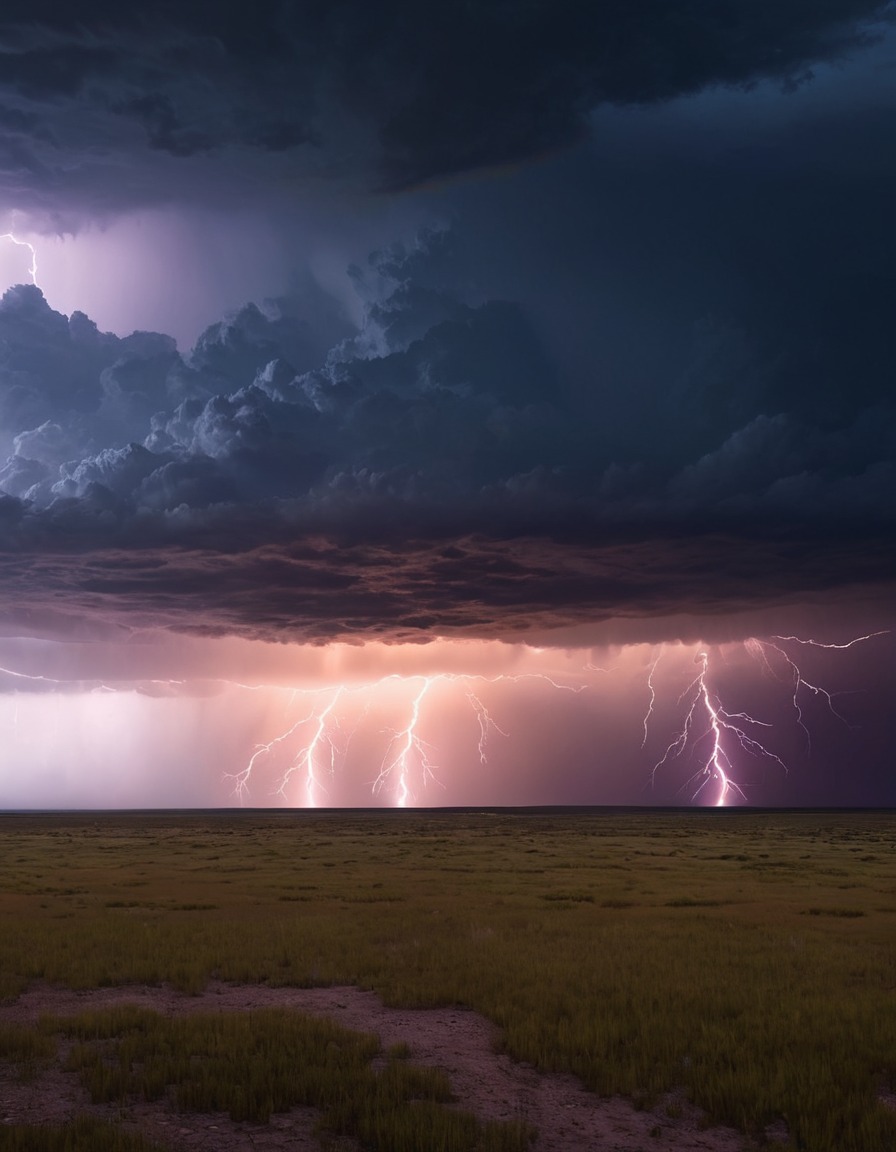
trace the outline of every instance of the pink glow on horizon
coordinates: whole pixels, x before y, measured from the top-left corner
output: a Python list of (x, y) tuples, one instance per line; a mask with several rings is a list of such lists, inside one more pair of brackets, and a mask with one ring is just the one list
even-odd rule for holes
[[(0, 753), (0, 807), (411, 806), (674, 803), (767, 803), (784, 794), (789, 768), (813, 771), (803, 727), (820, 724), (839, 738), (853, 732), (830, 703), (862, 668), (860, 647), (815, 652), (811, 685), (778, 653), (786, 638), (770, 641), (734, 642), (711, 646), (679, 642), (591, 648), (537, 648), (491, 641), (437, 641), (427, 645), (336, 645), (314, 648), (260, 645), (236, 641), (174, 641), (167, 647), (54, 645), (48, 642), (0, 640), (0, 719), (6, 735)], [(835, 662), (852, 661), (840, 676)]]
[[(581, 651), (543, 651), (493, 642), (442, 642), (424, 646), (329, 646), (325, 662), (341, 673), (330, 683), (261, 689), (243, 685), (242, 690), (279, 694), (284, 700), (284, 715), (272, 736), (257, 743), (238, 772), (228, 774), (234, 800), (256, 804), (259, 787), (290, 804), (314, 806), (320, 794), (330, 803), (412, 806), (423, 803), (464, 803), (444, 798), (477, 766), (488, 769), (490, 736), (512, 737), (495, 719), (481, 697), (490, 692), (502, 696), (522, 690), (576, 695), (589, 689), (600, 670), (588, 666)], [(358, 800), (339, 800), (347, 777), (363, 790)], [(511, 714), (517, 706), (511, 699), (505, 706)]]

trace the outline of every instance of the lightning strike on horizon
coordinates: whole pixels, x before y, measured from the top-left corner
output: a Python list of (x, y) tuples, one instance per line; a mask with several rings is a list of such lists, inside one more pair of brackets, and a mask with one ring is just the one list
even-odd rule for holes
[(244, 768), (239, 773), (225, 773), (225, 779), (235, 781), (233, 795), (237, 797), (242, 805), (249, 796), (249, 784), (257, 761), (262, 757), (271, 753), (273, 749), (282, 744), (312, 718), (313, 713), (297, 721), (287, 730), (266, 743), (259, 744)]
[[(729, 734), (737, 745), (754, 757), (774, 760), (787, 774), (788, 768), (782, 759), (733, 721), (765, 728), (773, 726), (744, 712), (728, 713), (710, 689), (707, 680), (709, 673), (709, 655), (701, 649), (695, 658), (702, 669), (678, 697), (679, 704), (689, 697), (690, 703), (681, 727), (675, 734), (651, 772), (651, 784), (655, 783), (657, 773), (664, 765), (682, 756), (690, 744), (694, 754), (704, 741), (709, 741), (709, 753), (702, 754), (702, 765), (687, 782), (701, 781), (690, 799), (695, 800), (711, 781), (718, 781), (717, 806), (723, 806), (733, 791), (746, 801), (743, 790), (732, 777), (733, 765), (725, 746), (725, 735)], [(834, 705), (834, 693), (807, 680), (793, 658), (781, 647), (782, 643), (792, 642), (821, 649), (844, 650), (879, 636), (889, 635), (888, 629), (856, 637), (843, 645), (792, 636), (772, 636), (769, 640), (751, 637), (744, 641), (744, 648), (777, 680), (782, 680), (769, 659), (769, 651), (777, 653), (787, 666), (792, 686), (791, 701), (797, 724), (804, 732), (808, 751), (811, 755), (811, 734), (805, 722), (799, 696), (802, 688), (824, 699), (830, 712), (848, 727), (852, 727)], [(650, 699), (643, 721), (644, 736), (642, 747), (646, 746), (649, 722), (656, 700), (653, 678), (663, 650), (651, 664), (648, 676)], [(692, 738), (698, 707), (706, 714), (706, 725), (698, 736)]]
[[(700, 781), (691, 797), (692, 803), (711, 781), (719, 782), (715, 806), (724, 806), (732, 791), (747, 800), (741, 788), (732, 777), (733, 765), (724, 745), (724, 734), (729, 734), (739, 746), (752, 755), (774, 760), (787, 772), (786, 766), (781, 759), (748, 734), (736, 721), (763, 727), (772, 726), (743, 712), (728, 713), (708, 687), (709, 657), (705, 650), (700, 650), (694, 660), (700, 664), (700, 671), (679, 696), (679, 704), (690, 696), (690, 703), (681, 728), (669, 743), (662, 758), (655, 764), (651, 776), (655, 780), (657, 772), (671, 760), (678, 759), (690, 745), (694, 755), (704, 742), (709, 741), (709, 751), (701, 756), (702, 764), (690, 777), (688, 783)], [(692, 734), (698, 710), (701, 706), (707, 716), (706, 727), (692, 740)]]
[(467, 698), (475, 712), (479, 726), (480, 733), (478, 745), (480, 764), (484, 766), (488, 763), (486, 752), (489, 734), (492, 729), (506, 738), (510, 735), (505, 731), (492, 719), (488, 710), (477, 695), (471, 691), (467, 691)]
[(18, 246), (28, 248), (31, 254), (31, 262), (29, 268), (27, 269), (33, 285), (37, 286), (37, 264), (36, 251), (34, 247), (30, 242), (18, 239), (11, 231), (4, 234), (0, 234), (0, 240), (8, 240)]
[[(409, 704), (408, 722), (388, 729), (388, 744), (375, 779), (371, 783), (373, 795), (378, 795), (392, 778), (396, 781), (395, 804), (405, 806), (414, 799), (413, 776), (419, 774), (424, 785), (436, 780), (435, 747), (422, 736), (420, 728), (426, 696), (439, 683), (464, 685), (466, 699), (479, 727), (476, 747), (480, 764), (487, 764), (489, 738), (495, 734), (508, 739), (510, 734), (500, 725), (474, 685), (531, 682), (546, 684), (551, 689), (576, 695), (592, 686), (587, 683), (570, 683), (542, 672), (491, 675), (444, 673), (417, 676), (394, 673), (368, 682), (301, 688), (212, 676), (205, 682), (250, 693), (275, 690), (288, 691), (287, 716), (300, 699), (311, 700), (310, 706), (270, 739), (258, 743), (242, 769), (222, 774), (241, 806), (250, 801), (253, 780), (262, 761), (287, 750), (291, 756), (287, 765), (279, 774), (272, 792), (289, 802), (289, 789), (298, 772), (304, 775), (304, 804), (314, 808), (328, 793), (323, 776), (335, 776), (339, 760), (345, 756), (355, 728), (377, 704), (376, 691), (390, 684), (419, 683)], [(62, 679), (0, 666), (0, 674), (31, 684), (106, 695), (135, 693), (158, 695), (149, 689), (170, 688), (178, 695), (189, 692), (187, 680), (170, 678), (141, 678), (115, 685), (96, 680)], [(337, 714), (346, 698), (355, 694), (367, 697), (350, 733), (343, 732), (344, 715)]]
[[(339, 747), (332, 734), (332, 724), (338, 723), (337, 704), (348, 696), (365, 694), (364, 715), (372, 708), (375, 692), (387, 685), (421, 681), (410, 702), (408, 720), (404, 726), (385, 729), (389, 740), (378, 771), (371, 785), (372, 795), (379, 795), (391, 779), (396, 781), (395, 804), (403, 808), (415, 798), (411, 782), (416, 769), (424, 786), (430, 782), (437, 782), (434, 746), (420, 734), (421, 714), (427, 696), (436, 683), (517, 683), (532, 680), (544, 683), (556, 690), (577, 694), (589, 688), (589, 684), (568, 684), (542, 673), (507, 674), (492, 676), (450, 673), (410, 676), (394, 674), (354, 686), (336, 685), (311, 689), (292, 688), (287, 711), (300, 696), (328, 697), (322, 709), (316, 706), (271, 740), (258, 745), (246, 765), (239, 772), (226, 774), (225, 778), (234, 781), (233, 793), (243, 805), (249, 798), (251, 780), (259, 761), (301, 734), (302, 728), (315, 721), (315, 728), (309, 740), (300, 746), (279, 780), (274, 792), (287, 800), (289, 783), (297, 772), (305, 770), (305, 795), (308, 806), (315, 806), (317, 791), (326, 793), (318, 774), (322, 759), (327, 760), (330, 776), (335, 775), (338, 757), (346, 755), (349, 738)], [(477, 722), (479, 731), (477, 747), (480, 763), (486, 765), (488, 738), (494, 732), (508, 739), (509, 735), (495, 720), (479, 695), (468, 687), (465, 694)], [(222, 680), (230, 686), (257, 690), (261, 686)]]
[(338, 703), (343, 690), (341, 686), (335, 690), (332, 700), (317, 715), (317, 726), (310, 742), (297, 755), (283, 777), (277, 791), (286, 798), (286, 788), (293, 774), (300, 769), (305, 768), (305, 792), (307, 807), (317, 807), (316, 793), (318, 789), (327, 794), (316, 775), (316, 760), (319, 750), (322, 746), (329, 749), (330, 772), (335, 772), (336, 746), (328, 732), (328, 719)]
[[(423, 783), (435, 778), (434, 772), (435, 766), (429, 758), (431, 747), (418, 733), (421, 704), (436, 677), (423, 677), (423, 684), (411, 703), (411, 717), (403, 730), (394, 731), (372, 788), (373, 794), (377, 794), (392, 775), (397, 776), (397, 807), (405, 808), (412, 797), (408, 777), (411, 766), (412, 757), (416, 756), (421, 768)], [(397, 751), (390, 759), (390, 754), (397, 744)]]
[[(497, 722), (487, 692), (492, 686), (530, 682), (575, 695), (597, 686), (597, 674), (608, 670), (589, 663), (574, 670), (551, 674), (534, 671), (488, 675), (469, 672), (394, 673), (366, 681), (298, 686), (233, 680), (221, 676), (202, 681), (241, 693), (276, 692), (277, 708), (283, 707), (280, 731), (256, 746), (241, 770), (223, 773), (240, 805), (248, 803), (262, 777), (281, 801), (314, 807), (330, 799), (326, 781), (350, 763), (347, 756), (356, 731), (363, 726), (366, 753), (373, 738), (381, 742), (373, 757), (380, 767), (368, 784), (374, 797), (388, 792), (391, 802), (402, 808), (417, 802), (419, 789), (438, 780), (441, 756), (431, 737), (441, 709), (449, 705), (451, 689), (469, 706), (477, 728), (470, 731), (469, 761), (475, 748), (480, 766), (489, 763), (489, 739), (497, 734), (508, 740), (513, 732)], [(716, 807), (747, 799), (740, 755), (773, 762), (787, 775), (788, 766), (761, 732), (773, 727), (766, 719), (730, 708), (732, 687), (720, 689), (719, 678), (732, 648), (691, 647), (697, 670), (677, 697), (679, 713), (670, 740), (660, 743), (648, 783), (655, 787), (661, 771), (677, 761), (688, 769), (684, 786), (692, 803), (709, 796)], [(848, 720), (835, 706), (838, 693), (806, 678), (790, 647), (794, 645), (840, 652), (889, 633), (879, 630), (838, 645), (795, 636), (752, 637), (742, 642), (746, 651), (771, 680), (787, 687), (795, 725), (801, 729), (811, 754), (807, 700), (817, 696), (829, 713), (848, 726)], [(168, 686), (176, 696), (189, 695), (189, 681), (151, 678), (105, 683), (99, 680), (62, 679), (0, 666), (10, 696), (56, 688), (81, 693), (128, 695)], [(663, 710), (672, 657), (669, 645), (654, 647), (640, 667), (646, 678), (648, 698), (642, 720), (642, 748), (648, 748)], [(386, 709), (386, 727), (370, 726)], [(18, 724), (17, 699), (11, 722)]]

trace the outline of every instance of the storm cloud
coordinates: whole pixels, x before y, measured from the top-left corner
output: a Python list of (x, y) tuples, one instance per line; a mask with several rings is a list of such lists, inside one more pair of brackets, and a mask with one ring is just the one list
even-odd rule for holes
[(653, 104), (718, 85), (746, 88), (767, 77), (791, 87), (805, 81), (815, 63), (836, 61), (870, 43), (894, 14), (881, 0), (805, 0), (781, 5), (774, 0), (703, 0), (683, 6), (652, 0), (624, 3), (437, 4), (424, 7), (404, 0), (374, 5), (348, 0), (327, 4), (177, 4), (159, 0), (130, 9), (96, 0), (67, 15), (54, 5), (7, 3), (0, 19), (0, 187), (13, 207), (70, 227), (81, 213), (121, 210), (164, 200), (238, 198), (258, 183), (300, 179), (307, 190), (335, 180), (390, 191), (491, 166), (520, 162), (574, 143), (588, 134), (595, 108)]
[[(617, 618), (658, 617), (682, 611), (712, 615), (881, 585), (892, 579), (896, 443), (893, 405), (886, 397), (835, 422), (795, 405), (759, 409), (749, 373), (739, 391), (729, 379), (725, 414), (709, 422), (697, 451), (690, 424), (704, 383), (699, 374), (679, 380), (675, 403), (642, 417), (642, 456), (621, 462), (606, 450), (608, 420), (563, 383), (524, 307), (509, 300), (468, 301), (438, 282), (453, 236), (439, 231), (375, 254), (352, 274), (361, 320), (351, 325), (340, 302), (315, 289), (307, 305), (320, 322), (309, 327), (298, 298), (248, 306), (206, 330), (186, 357), (164, 335), (138, 332), (123, 338), (100, 332), (84, 314), (59, 315), (34, 286), (17, 286), (0, 300), (0, 341), (7, 462), (0, 472), (0, 569), (7, 625), (74, 627), (83, 619), (135, 629), (160, 627), (262, 639), (426, 639), (435, 635), (510, 636)], [(663, 438), (664, 454), (648, 450)]]
[[(71, 14), (14, 2), (0, 16), (0, 194), (40, 234), (97, 229), (138, 209), (155, 203), (184, 214), (164, 269), (172, 311), (192, 309), (191, 224), (206, 210), (204, 283), (220, 279), (234, 295), (264, 221), (296, 275), (185, 340), (152, 331), (104, 330), (82, 310), (53, 307), (52, 278), (10, 288), (0, 301), (0, 578), (5, 628), (41, 634), (158, 627), (261, 639), (428, 639), (438, 635), (517, 636), (683, 613), (715, 618), (757, 607), (856, 598), (892, 603), (896, 466), (892, 199), (891, 4), (861, 0), (527, 5), (153, 4), (126, 11), (97, 0)], [(84, 278), (109, 297), (128, 285), (150, 300), (140, 241), (101, 277), (85, 256)], [(319, 219), (326, 255), (309, 256)]]

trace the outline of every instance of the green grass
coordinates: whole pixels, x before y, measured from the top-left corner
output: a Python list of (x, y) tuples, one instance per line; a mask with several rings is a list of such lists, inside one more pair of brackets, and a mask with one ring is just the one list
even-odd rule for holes
[(525, 1152), (529, 1131), (520, 1124), (481, 1124), (473, 1115), (444, 1107), (453, 1101), (449, 1079), (441, 1070), (416, 1067), (394, 1057), (380, 1070), (370, 1065), (381, 1049), (376, 1037), (352, 1032), (334, 1023), (289, 1011), (268, 1010), (233, 1014), (198, 1014), (172, 1019), (144, 1009), (125, 1007), (84, 1014), (69, 1020), (45, 1019), (40, 1026), (45, 1033), (59, 1032), (78, 1041), (69, 1053), (67, 1069), (78, 1072), (94, 1104), (116, 1103), (125, 1108), (131, 1099), (157, 1101), (172, 1093), (177, 1110), (191, 1112), (227, 1112), (233, 1121), (269, 1122), (271, 1115), (303, 1104), (321, 1111), (320, 1130), (331, 1137), (350, 1136), (372, 1152), (417, 1152), (424, 1147), (439, 1152), (466, 1152), (469, 1148), (492, 1152)]
[(12, 1125), (0, 1125), (0, 1152), (162, 1152), (160, 1146), (149, 1142), (138, 1136), (125, 1133), (113, 1125), (99, 1122), (87, 1117), (82, 1117), (62, 1126)]
[[(0, 913), (10, 930), (0, 934), (0, 995), (12, 997), (36, 978), (76, 988), (169, 981), (184, 992), (199, 993), (209, 979), (304, 986), (344, 982), (374, 989), (393, 1006), (469, 1005), (501, 1026), (507, 1053), (542, 1069), (574, 1072), (593, 1090), (647, 1100), (680, 1087), (713, 1119), (753, 1133), (784, 1117), (796, 1147), (818, 1152), (888, 1152), (896, 1146), (896, 1115), (877, 1102), (877, 1092), (896, 1083), (896, 1035), (892, 1009), (896, 972), (896, 817), (890, 814), (456, 814), (388, 812), (368, 815), (323, 813), (197, 816), (0, 817)], [(442, 1102), (417, 1100), (409, 1111), (416, 1119)]]
[(24, 1025), (0, 1023), (0, 1061), (14, 1065), (20, 1079), (24, 1081), (30, 1081), (45, 1067), (52, 1061), (55, 1053), (55, 1045), (50, 1038)]

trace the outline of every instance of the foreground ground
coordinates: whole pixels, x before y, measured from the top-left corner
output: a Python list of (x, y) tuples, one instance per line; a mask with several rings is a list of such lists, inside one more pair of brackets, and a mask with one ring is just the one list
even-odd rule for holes
[[(896, 1041), (891, 1007), (896, 978), (896, 821), (891, 814), (507, 813), (264, 814), (0, 817), (0, 1147), (39, 1148), (32, 1128), (90, 1114), (111, 1123), (114, 1140), (135, 1132), (168, 1149), (368, 1147), (372, 1148), (719, 1149), (776, 1144), (820, 1152), (881, 1152), (896, 1146)], [(313, 1065), (311, 1044), (328, 1073), (301, 1097), (292, 1075), (281, 1099), (261, 1098), (281, 1073), (264, 1063), (297, 1016), (332, 1019), (349, 1031), (334, 1038), (295, 1035), (296, 1064)], [(153, 1067), (156, 1051), (189, 1047), (185, 1062)], [(249, 1020), (249, 1036), (221, 1032), (223, 1018)], [(194, 1023), (188, 1042), (173, 1026), (188, 1014)], [(249, 1071), (237, 1061), (247, 1044), (256, 1046)], [(261, 1086), (256, 1100), (244, 1083), (255, 1069)], [(348, 1083), (367, 1105), (345, 1101)], [(339, 1063), (359, 1043), (352, 1070)], [(122, 1003), (151, 1011), (128, 1016)], [(100, 1147), (93, 1132), (82, 1147)]]
[[(656, 1101), (652, 1109), (638, 1109), (622, 1098), (599, 1099), (572, 1076), (542, 1074), (495, 1051), (494, 1030), (485, 1019), (465, 1009), (387, 1009), (375, 994), (351, 988), (292, 989), (212, 984), (201, 996), (189, 997), (169, 989), (133, 988), (77, 992), (38, 988), (0, 1010), (0, 1021), (35, 1024), (46, 1014), (63, 1017), (121, 1005), (139, 1005), (168, 1016), (208, 1012), (249, 1012), (263, 1008), (289, 1009), (337, 1020), (351, 1030), (376, 1034), (384, 1049), (405, 1046), (412, 1063), (447, 1071), (456, 1101), (482, 1121), (521, 1121), (532, 1127), (532, 1152), (582, 1152), (587, 1149), (621, 1152), (634, 1149), (661, 1148), (683, 1152), (742, 1152), (744, 1137), (728, 1128), (706, 1125), (705, 1117), (676, 1094)], [(295, 1108), (264, 1123), (232, 1120), (226, 1112), (206, 1114), (175, 1111), (168, 1100), (93, 1105), (74, 1072), (65, 1073), (57, 1063), (25, 1084), (10, 1077), (4, 1085), (4, 1124), (56, 1124), (87, 1112), (175, 1148), (215, 1152), (248, 1148), (279, 1150), (319, 1150), (318, 1115), (314, 1108)]]

